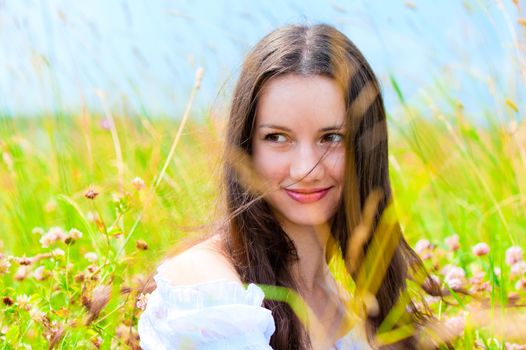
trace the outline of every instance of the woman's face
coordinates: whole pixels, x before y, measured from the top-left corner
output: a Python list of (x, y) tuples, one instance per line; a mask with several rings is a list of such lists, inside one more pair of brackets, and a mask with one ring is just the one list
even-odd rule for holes
[(341, 196), (344, 182), (345, 154), (345, 120), (346, 112), (343, 91), (333, 79), (320, 75), (305, 77), (292, 74), (287, 74), (273, 78), (266, 83), (261, 92), (256, 110), (256, 120), (252, 143), (252, 158), (255, 170), (264, 182), (270, 192), (265, 198), (282, 225), (318, 225), (328, 222), (335, 213)]

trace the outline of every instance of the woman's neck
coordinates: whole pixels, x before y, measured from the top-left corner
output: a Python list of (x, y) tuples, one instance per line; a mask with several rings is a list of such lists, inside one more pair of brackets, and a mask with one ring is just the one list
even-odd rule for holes
[(284, 225), (283, 228), (286, 233), (293, 242), (296, 248), (299, 260), (293, 263), (291, 267), (291, 272), (294, 279), (298, 282), (300, 291), (308, 295), (313, 295), (322, 288), (326, 287), (330, 272), (326, 260), (326, 247), (330, 235), (329, 226), (326, 224), (317, 226), (298, 226)]

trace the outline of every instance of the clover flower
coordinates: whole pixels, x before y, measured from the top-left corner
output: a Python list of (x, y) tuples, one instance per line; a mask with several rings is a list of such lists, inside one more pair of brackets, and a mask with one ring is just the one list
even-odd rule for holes
[(522, 277), (526, 272), (526, 262), (524, 261), (518, 261), (512, 265), (510, 269), (511, 275), (512, 277), (516, 277), (518, 276)]
[(49, 271), (45, 270), (44, 266), (40, 266), (33, 271), (33, 276), (36, 280), (41, 281), (42, 281), (48, 278), (49, 276)]
[(74, 228), (72, 228), (68, 233), (68, 237), (74, 240), (80, 240), (78, 239), (82, 238), (82, 234), (78, 229)]
[(98, 258), (97, 254), (93, 252), (88, 252), (84, 254), (84, 258), (91, 262), (94, 262), (99, 259)]
[(472, 247), (472, 251), (475, 256), (484, 256), (488, 254), (490, 250), (490, 248), (488, 244), (484, 242), (481, 242)]
[(459, 236), (456, 234), (446, 237), (445, 242), (445, 243), (449, 248), (452, 251), (457, 251), (460, 247), (459, 240)]
[(464, 285), (465, 273), (463, 269), (456, 266), (448, 265), (443, 269), (444, 276), (444, 280), (452, 290), (457, 291), (461, 290), (463, 285)]
[(508, 265), (511, 266), (516, 263), (523, 260), (523, 251), (521, 247), (517, 246), (512, 246), (506, 250), (505, 256), (505, 260)]
[(48, 230), (48, 232), (43, 235), (39, 241), (41, 244), (43, 248), (47, 248), (50, 245), (57, 241), (61, 240), (65, 240), (66, 236), (66, 235), (63, 230), (59, 227), (53, 227)]

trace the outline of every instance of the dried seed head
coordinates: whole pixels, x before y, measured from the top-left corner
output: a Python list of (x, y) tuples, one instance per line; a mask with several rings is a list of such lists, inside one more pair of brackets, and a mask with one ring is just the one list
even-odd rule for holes
[(92, 299), (89, 306), (88, 313), (88, 317), (86, 320), (86, 324), (89, 324), (98, 317), (101, 311), (107, 304), (110, 298), (111, 292), (111, 287), (106, 285), (99, 285), (93, 290)]
[(24, 265), (26, 266), (31, 265), (32, 261), (31, 259), (24, 256), (25, 257), (22, 257), (16, 258), (16, 260), (20, 265)]
[(74, 276), (74, 281), (78, 283), (80, 283), (84, 281), (85, 280), (85, 276), (84, 273), (78, 273), (78, 274)]
[(2, 300), (5, 305), (9, 306), (13, 305), (14, 302), (13, 299), (7, 296), (4, 296)]
[(148, 249), (148, 245), (145, 241), (141, 240), (137, 240), (136, 243), (136, 248), (140, 250), (146, 250)]
[(87, 190), (84, 195), (87, 198), (93, 200), (99, 193), (94, 190), (94, 189), (91, 188)]

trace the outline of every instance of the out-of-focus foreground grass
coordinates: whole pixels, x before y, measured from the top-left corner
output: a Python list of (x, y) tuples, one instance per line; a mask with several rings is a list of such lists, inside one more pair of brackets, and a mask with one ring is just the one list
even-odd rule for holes
[[(221, 129), (219, 119), (208, 116), (200, 123), (188, 122), (160, 182), (155, 186), (181, 122), (128, 116), (110, 117), (83, 113), (76, 115), (50, 115), (35, 119), (1, 118), (0, 165), (0, 240), (2, 255), (0, 259), (0, 340), (6, 349), (56, 347), (138, 348), (137, 318), (147, 301), (148, 277), (162, 257), (183, 237), (189, 234), (185, 227), (207, 222), (213, 209), (217, 188)], [(508, 110), (509, 122), (489, 123), (487, 127), (477, 126), (464, 117), (460, 103), (454, 103), (450, 113), (438, 110), (424, 112), (405, 105), (404, 119), (390, 121), (390, 169), (398, 217), (410, 242), (424, 259), (427, 266), (450, 294), (445, 300), (427, 298), (438, 318), (450, 325), (446, 334), (457, 348), (501, 348), (506, 344), (525, 342), (524, 316), (516, 312), (525, 301), (526, 277), (521, 247), (525, 247), (526, 207), (526, 125), (513, 101), (502, 101)]]

